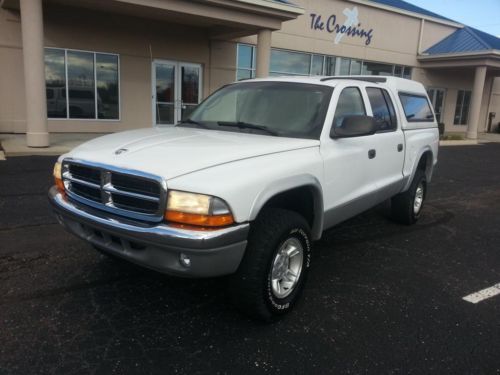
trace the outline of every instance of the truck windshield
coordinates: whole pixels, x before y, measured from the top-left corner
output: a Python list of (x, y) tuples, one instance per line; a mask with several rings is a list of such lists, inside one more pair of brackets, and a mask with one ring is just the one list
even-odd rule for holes
[(274, 136), (315, 139), (319, 138), (332, 93), (333, 88), (321, 85), (287, 82), (269, 81), (267, 82), (248, 82), (229, 85), (217, 91), (200, 104), (192, 113), (190, 117), (181, 122), (178, 126), (197, 127), (216, 130), (246, 132)]

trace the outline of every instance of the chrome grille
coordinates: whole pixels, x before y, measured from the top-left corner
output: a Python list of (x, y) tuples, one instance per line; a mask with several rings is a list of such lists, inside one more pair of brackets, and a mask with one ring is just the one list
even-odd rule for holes
[(62, 177), (69, 197), (88, 205), (111, 212), (141, 220), (154, 221), (159, 221), (163, 218), (163, 214), (166, 198), (166, 191), (163, 186), (161, 178), (141, 172), (125, 170), (107, 165), (71, 160), (64, 160), (62, 167)]

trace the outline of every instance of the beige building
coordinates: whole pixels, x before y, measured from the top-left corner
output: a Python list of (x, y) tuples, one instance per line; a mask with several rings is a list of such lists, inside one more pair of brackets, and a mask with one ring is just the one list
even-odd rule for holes
[(0, 78), (0, 133), (26, 133), (28, 146), (43, 147), (50, 143), (50, 132), (113, 132), (135, 128), (176, 124), (202, 99), (221, 86), (239, 79), (272, 75), (394, 75), (418, 80), (427, 87), (439, 121), (444, 123), (447, 132), (465, 132), (469, 138), (477, 138), (477, 132), (495, 131), (500, 120), (500, 77), (500, 51), (500, 39), (398, 0), (292, 0), (293, 4), (285, 0), (0, 0), (0, 63), (3, 68)]

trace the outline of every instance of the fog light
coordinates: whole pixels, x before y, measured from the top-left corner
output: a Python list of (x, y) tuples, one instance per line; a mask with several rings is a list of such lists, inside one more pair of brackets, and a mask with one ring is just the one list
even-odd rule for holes
[(181, 253), (179, 258), (181, 265), (187, 268), (189, 268), (191, 266), (191, 262), (190, 258), (186, 255), (182, 253)]

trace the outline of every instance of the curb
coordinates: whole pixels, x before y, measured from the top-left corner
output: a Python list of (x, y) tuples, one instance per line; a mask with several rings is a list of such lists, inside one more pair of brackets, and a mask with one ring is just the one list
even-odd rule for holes
[(439, 143), (440, 146), (466, 146), (479, 145), (478, 141), (476, 140), (443, 140), (439, 141)]

